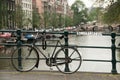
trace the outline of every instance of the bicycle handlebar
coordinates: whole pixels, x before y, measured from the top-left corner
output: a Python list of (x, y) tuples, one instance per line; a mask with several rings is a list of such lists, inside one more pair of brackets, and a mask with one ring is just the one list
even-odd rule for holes
[[(37, 34), (35, 38), (35, 39), (40, 38), (42, 41), (42, 48), (44, 51), (47, 47), (47, 44), (46, 39), (48, 38), (48, 34), (47, 36), (45, 31), (44, 30), (42, 34), (39, 38), (38, 35), (39, 37), (39, 31)], [(64, 35), (60, 36), (55, 36), (55, 34), (53, 38), (57, 38), (62, 39), (64, 38)], [(49, 37), (50, 39), (50, 34)]]

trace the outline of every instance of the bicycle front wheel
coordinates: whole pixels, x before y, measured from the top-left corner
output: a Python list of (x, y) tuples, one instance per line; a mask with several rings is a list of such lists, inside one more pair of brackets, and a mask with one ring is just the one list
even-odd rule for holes
[(24, 72), (32, 70), (35, 66), (36, 68), (36, 66), (38, 62), (39, 57), (38, 54), (37, 50), (33, 47), (29, 46), (22, 46), (18, 48), (12, 53), (11, 60), (13, 66), (17, 71)]
[(67, 74), (72, 73), (73, 73), (77, 71), (78, 71), (79, 67), (80, 69), (81, 63), (82, 61), (81, 56), (77, 49), (76, 48), (68, 47), (64, 47), (62, 48), (56, 52), (55, 58), (56, 66), (60, 72), (65, 73), (69, 73)]

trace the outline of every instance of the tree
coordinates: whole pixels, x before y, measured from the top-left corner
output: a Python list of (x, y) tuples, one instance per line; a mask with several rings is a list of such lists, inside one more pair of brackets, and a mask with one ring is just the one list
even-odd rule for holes
[(114, 3), (109, 6), (107, 10), (104, 14), (103, 19), (104, 22), (108, 24), (116, 23), (120, 23), (120, 1), (118, 1)]
[[(40, 14), (38, 12), (37, 8), (34, 8), (32, 13), (33, 15), (32, 19), (34, 20), (32, 21), (33, 23), (32, 22), (33, 25), (34, 30), (36, 28), (40, 28), (38, 27), (42, 24), (40, 23), (41, 19)], [(29, 19), (29, 21), (30, 21), (30, 20)]]
[(50, 18), (51, 22), (50, 20), (51, 26), (53, 26), (55, 29), (57, 26), (57, 17), (56, 12), (54, 12), (52, 13), (51, 14)]
[(0, 0), (0, 28), (4, 28), (7, 27), (7, 7), (6, 0)]
[(101, 20), (101, 16), (103, 15), (102, 12), (102, 10), (105, 10), (101, 7), (94, 7), (90, 10), (89, 15), (89, 21), (96, 21), (94, 20), (98, 21)]
[(87, 10), (83, 2), (79, 0), (76, 0), (71, 7), (71, 8), (74, 12), (73, 18), (74, 24), (74, 25), (78, 25), (82, 23), (86, 23), (87, 19)]
[(66, 16), (65, 19), (65, 25), (68, 26), (72, 26), (73, 24), (73, 19), (68, 16)]
[[(120, 0), (108, 0), (108, 1), (110, 4), (106, 7), (102, 18), (103, 22), (109, 24), (116, 23), (120, 23)], [(98, 0), (98, 2), (102, 3), (106, 0)]]
[(14, 23), (16, 23), (16, 27), (21, 29), (22, 27), (23, 29), (24, 16), (22, 9), (23, 8), (19, 5), (16, 5), (15, 17), (14, 17), (16, 22)]
[(29, 24), (32, 24), (32, 20), (30, 18), (26, 17), (24, 17), (23, 22), (23, 27), (25, 28), (26, 26), (27, 30), (29, 28)]

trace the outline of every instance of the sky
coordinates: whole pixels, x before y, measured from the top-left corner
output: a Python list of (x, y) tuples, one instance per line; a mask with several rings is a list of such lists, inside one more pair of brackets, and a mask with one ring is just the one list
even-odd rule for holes
[[(83, 2), (86, 6), (88, 8), (92, 7), (93, 3), (97, 0), (80, 0), (83, 1)], [(74, 0), (68, 0), (68, 4), (71, 5), (76, 1)]]

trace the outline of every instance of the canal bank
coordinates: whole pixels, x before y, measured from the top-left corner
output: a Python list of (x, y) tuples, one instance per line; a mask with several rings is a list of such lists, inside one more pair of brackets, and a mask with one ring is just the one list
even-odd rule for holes
[(119, 80), (120, 78), (120, 74), (112, 75), (114, 74), (104, 73), (91, 73), (83, 72), (79, 72), (72, 74), (63, 74), (59, 72), (54, 72), (40, 71), (23, 72), (11, 71), (0, 71), (0, 80)]

